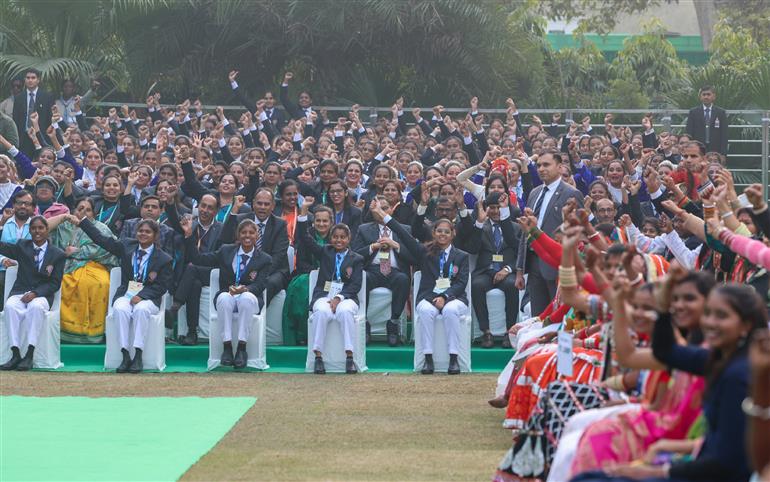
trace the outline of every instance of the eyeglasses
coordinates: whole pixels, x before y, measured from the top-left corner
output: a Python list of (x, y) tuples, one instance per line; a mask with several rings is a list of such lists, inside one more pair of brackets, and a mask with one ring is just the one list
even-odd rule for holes
[(344, 190), (340, 189), (333, 189), (328, 191), (330, 195), (331, 194), (340, 194), (344, 193)]
[(20, 206), (31, 206), (33, 203), (30, 201), (15, 201), (14, 204)]

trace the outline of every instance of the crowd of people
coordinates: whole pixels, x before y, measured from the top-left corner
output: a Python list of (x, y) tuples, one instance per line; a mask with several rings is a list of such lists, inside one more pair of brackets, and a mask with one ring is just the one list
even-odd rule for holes
[[(103, 343), (108, 303), (116, 316), (123, 359), (117, 372), (141, 372), (149, 318), (160, 313), (161, 297), (168, 291), (174, 300), (164, 315), (170, 329), (183, 305), (189, 332), (174, 343), (198, 344), (199, 299), (213, 269), (219, 269), (219, 293), (213, 294), (222, 329), (222, 366), (246, 367), (250, 321), (284, 290), (283, 343), (305, 345), (315, 353), (314, 373), (323, 374), (326, 327), (332, 319), (341, 323), (347, 373), (357, 373), (355, 333), (361, 286), (389, 288), (392, 298), (386, 342), (400, 344), (404, 310), (421, 319), (417, 332), (421, 373), (433, 374), (434, 321), (440, 314), (445, 327), (450, 375), (461, 372), (462, 319), (475, 311), (482, 348), (495, 346), (486, 294), (496, 288), (504, 294), (507, 334), (499, 343), (514, 350), (499, 394), (488, 403), (506, 410), (503, 426), (513, 432), (513, 443), (494, 476), (498, 480), (625, 480), (630, 479), (745, 480), (767, 468), (770, 395), (768, 320), (770, 214), (762, 185), (751, 185), (739, 196), (726, 163), (728, 120), (710, 85), (699, 90), (702, 104), (690, 111), (685, 132), (656, 132), (651, 116), (642, 117), (640, 129), (614, 126), (612, 114), (596, 129), (590, 120), (523, 118), (510, 98), (503, 119), (479, 114), (479, 98), (472, 97), (467, 114), (453, 119), (441, 106), (405, 113), (403, 99), (397, 99), (389, 115), (365, 126), (355, 104), (345, 116), (330, 120), (328, 111), (315, 108), (309, 91), (290, 98), (291, 73), (286, 73), (276, 98), (270, 90), (254, 100), (238, 85), (238, 71), (228, 73), (229, 88), (244, 107), (243, 112), (205, 111), (199, 99), (165, 107), (158, 92), (146, 98), (146, 109), (111, 108), (101, 117), (85, 116), (86, 96), (78, 96), (73, 81), (64, 82), (60, 99), (40, 88), (40, 73), (31, 69), (15, 82), (13, 95), (0, 106), (11, 115), (0, 117), (0, 177), (2, 284), (6, 268), (18, 264), (18, 275), (4, 307), (12, 354), (1, 369), (30, 370), (35, 344), (54, 293), (61, 288), (61, 339), (77, 343)], [(107, 300), (112, 267), (121, 267), (122, 281), (113, 300)], [(417, 294), (410, 305), (410, 279), (421, 272)], [(319, 270), (313, 291), (308, 283), (310, 271)], [(307, 332), (308, 312), (315, 332)]]

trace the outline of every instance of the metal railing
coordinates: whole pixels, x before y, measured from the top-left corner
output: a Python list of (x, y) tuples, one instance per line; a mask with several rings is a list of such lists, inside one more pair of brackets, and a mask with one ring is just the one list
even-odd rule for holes
[[(728, 168), (739, 175), (735, 186), (741, 188), (758, 181), (765, 187), (766, 194), (770, 195), (770, 110), (727, 110), (730, 121), (728, 136)], [(560, 113), (565, 123), (573, 119), (578, 122), (585, 115), (600, 114), (602, 117), (596, 119), (595, 128), (599, 133), (603, 132), (603, 116), (607, 114), (614, 114), (619, 120), (612, 123), (617, 127), (642, 128), (641, 123), (629, 120), (633, 118), (639, 119), (648, 114), (653, 115), (653, 126), (658, 132), (669, 131), (683, 133), (685, 128), (684, 122), (689, 110), (681, 109), (528, 109), (517, 109), (525, 117), (532, 114), (540, 115), (544, 122), (548, 122), (552, 114)], [(360, 114), (368, 112), (368, 116), (360, 115), (363, 122), (367, 125), (373, 124), (381, 117), (390, 115), (390, 107), (360, 106)], [(327, 109), (332, 120), (349, 112), (350, 106), (314, 106), (315, 109)], [(97, 102), (88, 107), (107, 108), (127, 105), (131, 108), (146, 108), (144, 103)], [(507, 109), (479, 109), (479, 112), (488, 116), (505, 116)], [(447, 107), (442, 110), (449, 115), (467, 114), (468, 107)], [(222, 105), (226, 111), (243, 111), (244, 107), (240, 105)], [(419, 108), (425, 116), (432, 115), (432, 107)], [(217, 105), (203, 105), (204, 109), (213, 111)], [(163, 105), (167, 108), (175, 108), (177, 105)], [(567, 128), (564, 123), (560, 127)], [(413, 107), (404, 110), (410, 111)]]

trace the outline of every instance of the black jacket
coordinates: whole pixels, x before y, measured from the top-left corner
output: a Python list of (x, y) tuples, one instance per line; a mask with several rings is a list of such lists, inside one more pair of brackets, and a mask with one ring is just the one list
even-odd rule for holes
[(718, 152), (726, 156), (728, 145), (728, 122), (727, 115), (725, 110), (712, 104), (711, 108), (709, 128), (709, 143), (706, 142), (706, 129), (703, 105), (699, 105), (690, 110), (687, 120), (686, 127), (686, 131), (692, 138), (701, 142), (706, 146), (707, 152)]
[[(289, 245), (287, 226), (286, 221), (279, 217), (271, 215), (267, 218), (262, 239), (261, 250), (272, 258), (272, 269), (270, 274), (278, 272), (284, 274), (285, 280), (288, 281), (290, 272), (288, 264), (288, 257), (287, 252)], [(256, 216), (253, 212), (245, 214), (237, 214), (231, 213), (225, 223), (220, 237), (221, 243), (234, 243), (238, 224), (246, 218), (258, 223)]]
[[(372, 263), (378, 251), (370, 253), (369, 246), (380, 238), (380, 227), (378, 223), (366, 223), (360, 226), (351, 246), (353, 250), (363, 257), (364, 261), (364, 268)], [(392, 239), (400, 244), (400, 249), (394, 253), (400, 270), (408, 273), (410, 265), (417, 264), (417, 261), (399, 235), (395, 232), (391, 232)], [(401, 225), (407, 233), (410, 233), (410, 227)]]
[[(229, 287), (236, 285), (236, 275), (233, 269), (233, 262), (241, 245), (233, 244), (224, 245), (212, 253), (199, 253), (196, 244), (198, 244), (194, 235), (184, 239), (189, 259), (193, 264), (215, 268), (219, 268), (219, 290), (214, 299), (224, 292), (228, 292)], [(259, 307), (263, 308), (264, 300), (262, 294), (266, 286), (266, 282), (271, 266), (271, 257), (263, 252), (255, 250), (246, 267), (245, 272), (241, 275), (240, 284), (244, 285), (259, 301)]]
[(467, 305), (466, 287), (469, 280), (469, 254), (453, 246), (450, 250), (449, 256), (444, 265), (444, 277), (450, 277), (450, 287), (442, 294), (433, 293), (436, 281), (439, 277), (440, 255), (431, 254), (427, 248), (412, 238), (400, 224), (393, 219), (386, 225), (401, 238), (406, 247), (418, 260), (418, 266), (421, 273), (421, 280), (415, 305), (422, 300), (432, 301), (436, 296), (443, 296), (447, 302), (458, 299)]
[(34, 262), (34, 244), (32, 240), (19, 240), (16, 244), (0, 242), (0, 254), (18, 261), (18, 275), (9, 295), (20, 295), (30, 291), (34, 292), (39, 297), (45, 297), (51, 307), (56, 292), (60, 289), (66, 260), (65, 252), (54, 246), (49, 239), (42, 265), (42, 269), (38, 270)]
[(112, 302), (125, 295), (130, 281), (143, 281), (143, 289), (137, 294), (140, 298), (153, 301), (159, 307), (162, 296), (168, 291), (172, 289), (173, 275), (171, 256), (163, 251), (157, 244), (153, 249), (148, 262), (145, 280), (134, 280), (133, 257), (139, 245), (138, 240), (131, 238), (116, 239), (105, 236), (94, 227), (88, 219), (83, 219), (79, 226), (95, 243), (120, 259), (121, 267), (121, 285), (117, 290)]
[(514, 224), (511, 217), (499, 222), (501, 230), (502, 240), (501, 249), (498, 251), (494, 241), (493, 225), (491, 220), (488, 219), (481, 228), (474, 226), (476, 233), (476, 238), (470, 243), (471, 247), (470, 253), (478, 255), (476, 265), (473, 274), (481, 274), (486, 272), (493, 267), (493, 255), (501, 254), (503, 259), (498, 270), (505, 266), (510, 266), (512, 274), (516, 269), (516, 264), (521, 233), (520, 227), (516, 224)]
[[(297, 233), (303, 235), (297, 238), (301, 248), (310, 252), (319, 260), (319, 269), (318, 278), (312, 296), (311, 306), (320, 298), (326, 297), (328, 293), (324, 290), (326, 282), (332, 282), (336, 277), (335, 269), (336, 265), (336, 249), (330, 245), (320, 246), (310, 236), (305, 225), (300, 228), (300, 224), (306, 224), (308, 221), (298, 221)], [(359, 304), (358, 295), (363, 282), (363, 258), (349, 247), (340, 269), (341, 280), (344, 284), (340, 295), (347, 299), (351, 299)]]

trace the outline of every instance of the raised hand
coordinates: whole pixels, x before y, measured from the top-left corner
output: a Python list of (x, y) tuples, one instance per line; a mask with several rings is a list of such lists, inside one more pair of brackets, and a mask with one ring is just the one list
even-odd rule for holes
[(178, 221), (182, 230), (185, 238), (189, 238), (192, 234), (193, 231), (192, 226), (192, 221), (189, 217), (185, 216)]
[(239, 71), (235, 70), (229, 71), (228, 78), (231, 83), (236, 81), (236, 79), (239, 73)]
[(763, 188), (761, 184), (752, 184), (744, 189), (744, 193), (749, 201), (752, 205), (755, 210), (759, 210), (763, 208), (766, 204), (763, 196)]
[(291, 72), (286, 72), (284, 75), (283, 83), (288, 84), (293, 78), (293, 73)]

